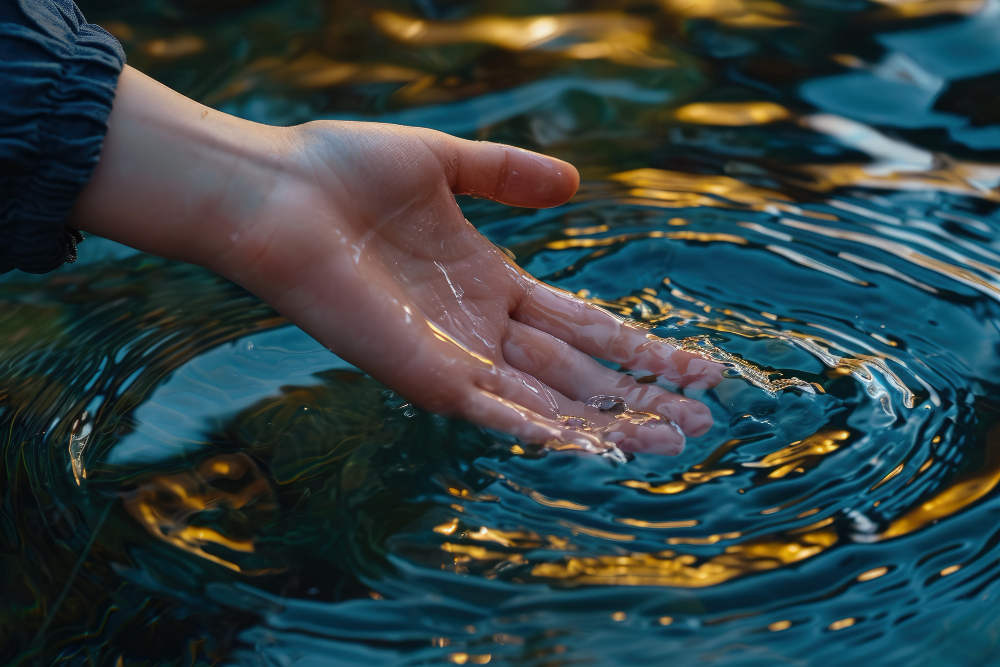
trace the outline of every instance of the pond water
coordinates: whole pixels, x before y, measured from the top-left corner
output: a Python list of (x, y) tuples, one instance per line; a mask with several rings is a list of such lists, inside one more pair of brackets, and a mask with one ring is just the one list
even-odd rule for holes
[(518, 210), (474, 199), (461, 202), (468, 218), (531, 273), (728, 361), (733, 376), (698, 397), (711, 407), (716, 425), (676, 458), (637, 454), (627, 462), (550, 451), (421, 412), (327, 351), (249, 294), (203, 270), (145, 256), (94, 238), (81, 245), (81, 262), (46, 276), (5, 275), (0, 281), (0, 658), (4, 664), (545, 665), (998, 664), (1000, 626), (1000, 393), (1000, 1), (996, 0), (468, 0), (274, 0), (88, 0), (81, 7), (121, 39), (134, 66), (209, 105), (258, 121), (289, 124), (320, 118), (368, 119), (423, 126), (546, 152), (579, 165), (585, 183), (572, 203), (551, 211)]

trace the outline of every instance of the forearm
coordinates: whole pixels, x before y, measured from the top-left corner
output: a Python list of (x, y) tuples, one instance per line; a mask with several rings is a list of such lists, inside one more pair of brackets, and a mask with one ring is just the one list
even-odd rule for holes
[(230, 245), (235, 215), (255, 209), (255, 200), (265, 196), (268, 182), (280, 171), (280, 163), (287, 146), (286, 130), (245, 121), (211, 109), (181, 95), (127, 66), (120, 78), (99, 163), (92, 178), (79, 197), (69, 225), (157, 255), (207, 265)]

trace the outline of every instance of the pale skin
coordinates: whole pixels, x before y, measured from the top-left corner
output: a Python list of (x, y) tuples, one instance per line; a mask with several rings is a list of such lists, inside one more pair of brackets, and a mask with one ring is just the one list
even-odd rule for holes
[[(77, 203), (69, 224), (144, 251), (204, 266), (245, 287), (342, 358), (360, 368), (419, 407), (513, 435), (526, 442), (603, 451), (611, 442), (628, 451), (677, 454), (688, 437), (704, 434), (713, 421), (702, 403), (602, 366), (594, 357), (642, 370), (681, 387), (710, 388), (721, 380), (721, 367), (688, 352), (680, 352), (642, 328), (526, 274), (466, 221), (453, 195), (469, 194), (523, 207), (553, 207), (568, 201), (579, 185), (577, 170), (563, 161), (497, 144), (467, 141), (429, 130), (373, 123), (323, 121), (287, 128), (259, 125), (209, 109), (126, 67), (120, 80), (99, 165)], [(594, 396), (621, 396), (631, 410), (652, 415), (629, 421), (584, 404)]]

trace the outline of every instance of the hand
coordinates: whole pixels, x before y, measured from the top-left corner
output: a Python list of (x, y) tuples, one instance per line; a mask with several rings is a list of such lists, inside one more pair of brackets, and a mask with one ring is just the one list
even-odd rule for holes
[[(600, 452), (608, 441), (630, 451), (680, 452), (686, 435), (699, 436), (712, 425), (710, 413), (702, 404), (603, 367), (592, 356), (649, 372), (682, 386), (714, 386), (722, 376), (720, 366), (673, 348), (639, 327), (525, 274), (465, 220), (453, 194), (471, 194), (518, 206), (543, 207), (561, 204), (574, 194), (579, 178), (570, 164), (497, 144), (464, 141), (434, 131), (371, 123), (321, 122), (285, 129), (255, 125), (206, 109), (128, 69), (121, 80), (102, 160), (78, 207), (77, 218), (89, 229), (152, 252), (200, 263), (245, 286), (327, 347), (426, 410), (466, 419), (534, 443), (560, 443)], [(630, 419), (585, 404), (598, 396), (621, 397), (633, 414)], [(102, 197), (100, 191), (137, 193), (124, 214)]]

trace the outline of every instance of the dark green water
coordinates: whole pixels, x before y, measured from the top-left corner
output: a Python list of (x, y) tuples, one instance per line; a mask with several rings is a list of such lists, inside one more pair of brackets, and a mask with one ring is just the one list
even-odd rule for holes
[[(558, 210), (535, 212), (464, 200), (467, 216), (533, 274), (653, 325), (664, 337), (702, 337), (753, 366), (704, 395), (717, 424), (674, 459), (640, 454), (628, 462), (539, 451), (464, 424), (420, 413), (286, 323), (255, 298), (203, 270), (136, 254), (93, 238), (81, 246), (82, 261), (46, 277), (3, 276), (0, 294), (0, 663), (327, 665), (992, 665), (1000, 661), (1000, 493), (1000, 213), (1000, 2), (961, 0), (896, 2), (721, 0), (323, 2), (318, 0), (88, 0), (82, 8), (122, 39), (133, 65), (199, 100), (246, 118), (284, 124), (319, 118), (371, 119), (424, 126), (547, 152), (578, 164), (586, 180), (577, 199)], [(759, 384), (796, 377), (816, 390), (768, 392)]]

